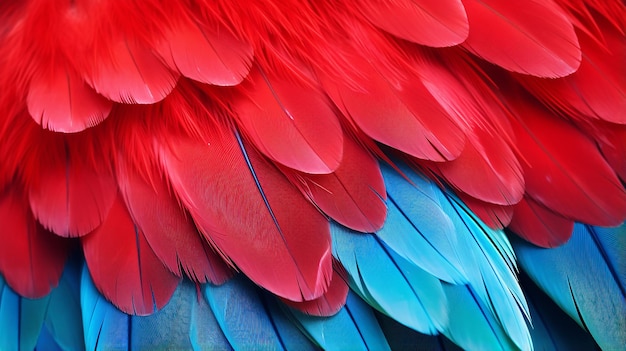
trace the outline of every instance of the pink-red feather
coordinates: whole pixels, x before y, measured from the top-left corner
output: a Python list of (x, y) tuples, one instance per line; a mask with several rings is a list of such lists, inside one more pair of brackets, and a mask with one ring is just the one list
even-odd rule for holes
[(113, 301), (119, 309), (129, 314), (145, 315), (150, 314), (163, 307), (168, 302), (175, 290), (180, 280), (164, 266), (149, 245), (143, 232), (133, 221), (120, 194), (118, 194), (105, 222), (95, 231), (81, 238), (83, 250), (88, 268), (95, 285), (109, 301)]
[(262, 158), (253, 148), (246, 146), (245, 151), (235, 137), (234, 130), (227, 127), (215, 126), (215, 132), (209, 134), (204, 143), (187, 140), (171, 141), (168, 146), (161, 146), (162, 162), (174, 189), (207, 240), (229, 261), (256, 283), (277, 295), (294, 301), (311, 300), (323, 295), (327, 289), (332, 275), (329, 224), (319, 212), (303, 198), (279, 171)]
[(7, 282), (18, 294), (30, 298), (40, 298), (50, 293), (51, 289), (56, 287), (61, 276), (70, 247), (69, 242), (45, 230), (35, 219), (31, 213), (26, 200), (19, 190), (19, 186), (14, 184), (11, 188), (4, 189), (0, 194), (0, 240), (0, 271)]

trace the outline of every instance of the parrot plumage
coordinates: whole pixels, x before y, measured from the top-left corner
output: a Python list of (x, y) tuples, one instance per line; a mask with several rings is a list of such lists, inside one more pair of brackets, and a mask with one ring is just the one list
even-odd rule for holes
[(584, 349), (623, 350), (626, 342), (626, 6), (621, 0), (345, 0), (206, 1), (10, 0), (0, 2), (0, 350), (248, 350), (402, 350), (539, 350)]

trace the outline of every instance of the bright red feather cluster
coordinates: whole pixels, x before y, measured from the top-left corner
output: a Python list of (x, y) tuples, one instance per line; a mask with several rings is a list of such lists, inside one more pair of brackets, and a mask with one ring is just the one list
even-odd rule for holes
[(29, 0), (0, 3), (0, 223), (0, 272), (18, 293), (31, 297), (43, 296), (57, 283), (72, 243), (80, 244), (96, 287), (126, 313), (147, 314), (166, 304), (183, 274), (199, 283), (222, 283), (237, 270), (297, 308), (312, 314), (332, 314), (344, 303), (347, 290), (339, 264), (332, 260), (328, 217), (360, 232), (375, 232), (384, 225), (386, 192), (376, 157), (399, 156), (454, 189), (470, 208), (491, 227), (509, 227), (538, 246), (553, 247), (568, 240), (574, 221), (613, 226), (626, 220), (626, 85), (625, 6), (619, 1), (394, 0), (330, 1), (154, 1)]

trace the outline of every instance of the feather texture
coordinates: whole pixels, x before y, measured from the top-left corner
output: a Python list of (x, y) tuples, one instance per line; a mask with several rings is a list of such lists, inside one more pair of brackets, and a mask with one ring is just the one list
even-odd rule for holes
[(384, 2), (377, 0), (369, 0), (360, 5), (360, 10), (368, 20), (380, 28), (403, 39), (424, 45), (438, 47), (453, 46), (461, 43), (467, 38), (469, 27), (465, 10), (461, 1), (457, 0), (443, 1), (421, 0), (417, 1), (399, 0)]
[[(205, 237), (221, 254), (255, 282), (278, 295), (294, 301), (310, 300), (321, 296), (327, 289), (332, 273), (328, 225), (320, 213), (307, 203), (279, 172), (265, 161), (252, 149), (247, 153), (245, 145), (225, 128), (221, 134), (216, 133), (210, 137), (206, 144), (179, 141), (173, 150), (163, 150), (164, 167), (168, 170), (172, 185), (189, 211)], [(238, 217), (241, 221), (229, 221), (233, 217)]]
[(6, 189), (0, 195), (0, 222), (4, 223), (0, 233), (0, 241), (4, 244), (0, 245), (0, 268), (5, 280), (18, 294), (32, 298), (40, 298), (46, 295), (57, 285), (62, 273), (65, 261), (70, 247), (68, 242), (61, 238), (53, 236), (36, 222), (23, 195), (21, 198), (19, 192)]
[(541, 249), (518, 240), (513, 243), (521, 266), (538, 285), (560, 305), (573, 319), (590, 332), (600, 347), (607, 349), (617, 349), (626, 343), (626, 302), (624, 290), (623, 267), (617, 268), (622, 274), (617, 274), (614, 265), (621, 261), (615, 261), (615, 254), (607, 255), (603, 245), (612, 242), (623, 249), (624, 239), (623, 233), (606, 231), (596, 232), (592, 227), (576, 224), (571, 240), (560, 247), (550, 250)]
[(270, 76), (257, 66), (252, 71), (248, 80), (249, 84), (243, 86), (246, 97), (239, 100), (235, 108), (243, 131), (261, 152), (270, 158), (289, 167), (305, 172), (317, 174), (331, 173), (339, 166), (343, 153), (343, 134), (338, 120), (328, 101), (319, 90), (311, 86), (312, 82), (298, 82), (296, 76), (289, 79)]
[(171, 297), (179, 281), (177, 277), (167, 270), (150, 247), (143, 232), (133, 221), (120, 195), (118, 195), (106, 220), (98, 229), (81, 239), (86, 262), (95, 284), (108, 300), (113, 301), (118, 308), (127, 313), (132, 314), (144, 315), (152, 313), (156, 310), (162, 308)]
[(501, 0), (465, 0), (464, 4), (471, 30), (466, 41), (462, 44), (464, 48), (489, 61), (511, 71), (542, 77), (563, 77), (576, 71), (580, 65), (581, 57), (581, 50), (573, 26), (561, 8), (552, 1), (534, 1), (518, 2), (514, 4)]

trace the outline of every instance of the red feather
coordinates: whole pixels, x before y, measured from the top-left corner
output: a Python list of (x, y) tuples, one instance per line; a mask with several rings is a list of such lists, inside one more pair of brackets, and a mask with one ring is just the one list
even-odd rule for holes
[(386, 217), (386, 196), (385, 185), (376, 159), (349, 137), (344, 137), (344, 160), (336, 171), (328, 175), (311, 175), (286, 171), (285, 173), (295, 185), (323, 211), (334, 220), (341, 224), (358, 231), (372, 233), (382, 228)]
[(56, 287), (61, 276), (69, 249), (69, 242), (48, 232), (36, 222), (29, 209), (27, 203), (16, 185), (14, 185), (0, 193), (0, 222), (2, 226), (0, 230), (0, 271), (7, 282), (18, 294), (31, 298), (40, 298), (50, 293), (51, 289)]
[(150, 50), (128, 41), (122, 40), (112, 44), (110, 48), (110, 58), (100, 57), (92, 72), (85, 72), (86, 80), (97, 92), (114, 101), (122, 103), (128, 103), (149, 104), (157, 102), (165, 98), (173, 89), (178, 79), (179, 75), (167, 68), (157, 56)]
[(436, 47), (454, 46), (461, 43), (468, 37), (469, 27), (465, 10), (460, 0), (395, 0), (391, 1), (377, 0), (360, 1), (358, 6), (363, 15), (376, 26), (400, 38), (424, 45)]
[(296, 302), (284, 299), (281, 299), (285, 304), (304, 313), (315, 316), (331, 316), (337, 313), (345, 304), (349, 290), (349, 286), (346, 282), (346, 275), (345, 271), (339, 262), (333, 259), (333, 264), (338, 267), (333, 270), (333, 276), (327, 291), (322, 296), (310, 301)]
[(197, 22), (181, 22), (169, 29), (157, 49), (171, 70), (178, 71), (185, 76), (200, 82), (223, 86), (232, 86), (241, 83), (248, 74), (252, 63), (253, 55), (251, 46), (247, 43), (236, 39), (227, 29), (220, 26), (211, 29)]
[(46, 149), (48, 160), (42, 160), (39, 168), (40, 176), (32, 179), (28, 195), (31, 208), (35, 216), (43, 226), (60, 236), (69, 237), (82, 236), (92, 231), (104, 221), (114, 200), (116, 191), (116, 184), (113, 176), (104, 171), (95, 169), (80, 160), (79, 155), (72, 154), (77, 148), (71, 148), (61, 140), (56, 140)]
[(245, 134), (263, 154), (274, 160), (287, 166), (303, 172), (319, 174), (332, 172), (339, 166), (343, 153), (343, 134), (338, 120), (326, 97), (316, 88), (309, 86), (310, 82), (295, 83), (286, 79), (267, 75), (257, 67), (255, 67), (243, 89), (245, 96), (237, 101), (235, 108), (239, 122)]
[(173, 187), (208, 241), (239, 269), (257, 284), (282, 297), (295, 301), (310, 300), (321, 296), (327, 289), (332, 274), (329, 224), (319, 212), (301, 196), (297, 190), (272, 166), (262, 159), (254, 149), (246, 146), (248, 159), (242, 155), (242, 149), (230, 129), (216, 126), (204, 144), (180, 140), (172, 140), (162, 148), (163, 167), (167, 171)]
[(558, 246), (566, 242), (571, 237), (574, 226), (574, 221), (565, 218), (540, 205), (529, 197), (526, 197), (515, 206), (512, 220), (509, 227), (513, 231), (522, 237), (536, 245), (548, 248)]
[(595, 118), (615, 123), (626, 124), (626, 66), (624, 62), (626, 58), (626, 41), (622, 35), (604, 24), (602, 32), (605, 44), (601, 45), (585, 34), (579, 35), (581, 45), (585, 53), (579, 70), (570, 76), (557, 80), (538, 79), (531, 77), (517, 77), (528, 90), (549, 106), (564, 114), (578, 119)]
[(33, 77), (26, 101), (31, 117), (44, 128), (59, 132), (73, 133), (78, 132), (95, 125), (107, 118), (112, 108), (112, 102), (104, 98), (87, 85), (79, 75), (71, 69), (56, 66), (49, 72), (41, 72)]
[(363, 59), (355, 59), (350, 63), (361, 72), (362, 77), (356, 79), (356, 88), (336, 82), (330, 77), (324, 77), (323, 83), (328, 93), (339, 109), (348, 117), (366, 134), (375, 140), (422, 159), (437, 161), (451, 160), (458, 157), (465, 143), (465, 137), (458, 125), (427, 89), (418, 76), (395, 78), (393, 72), (385, 72), (384, 67), (379, 66), (375, 67)]
[(540, 204), (570, 219), (596, 225), (608, 226), (621, 224), (626, 218), (626, 192), (621, 183), (611, 168), (602, 157), (593, 142), (571, 125), (548, 114), (546, 110), (530, 103), (522, 104), (518, 98), (508, 100), (520, 118), (519, 123), (514, 123), (519, 149), (525, 160), (522, 164), (526, 181), (527, 195)]
[(145, 315), (150, 314), (163, 307), (169, 300), (177, 287), (179, 279), (162, 264), (149, 245), (143, 232), (133, 222), (121, 196), (117, 196), (106, 220), (99, 228), (90, 234), (81, 238), (83, 250), (89, 271), (96, 286), (108, 300), (112, 301), (119, 309), (129, 314)]
[(118, 170), (118, 179), (120, 191), (124, 198), (130, 214), (137, 227), (144, 235), (146, 240), (155, 254), (168, 269), (179, 277), (183, 272), (194, 281), (201, 283), (210, 282), (216, 284), (220, 284), (224, 282), (232, 275), (232, 271), (212, 248), (201, 237), (194, 224), (173, 197), (169, 189), (157, 173), (151, 178), (149, 183), (129, 167), (120, 166)]
[(464, 0), (470, 27), (469, 36), (462, 46), (482, 58), (511, 71), (542, 77), (561, 77), (571, 74), (580, 66), (581, 52), (573, 26), (562, 9), (551, 0), (536, 1), (478, 0)]
[(474, 214), (490, 227), (496, 229), (502, 229), (508, 226), (513, 218), (514, 206), (505, 206), (484, 202), (476, 199), (463, 193), (458, 193), (459, 197), (471, 210)]

